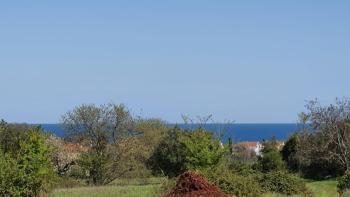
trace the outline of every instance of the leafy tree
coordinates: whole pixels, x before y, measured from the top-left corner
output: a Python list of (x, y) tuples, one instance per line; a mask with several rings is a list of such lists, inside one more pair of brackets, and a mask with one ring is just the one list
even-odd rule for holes
[(226, 150), (222, 145), (220, 141), (215, 139), (213, 132), (209, 132), (201, 128), (200, 128), (193, 131), (189, 131), (185, 132), (185, 135), (182, 141), (186, 148), (185, 164), (186, 168), (192, 170), (211, 167), (215, 165), (219, 162)]
[(281, 151), (282, 157), (283, 159), (286, 163), (289, 169), (293, 171), (297, 171), (299, 168), (299, 161), (297, 153), (300, 146), (300, 141), (299, 136), (298, 134), (294, 134), (287, 140)]
[(306, 106), (306, 112), (301, 113), (300, 118), (305, 125), (300, 133), (300, 146), (297, 153), (300, 163), (300, 168), (305, 175), (320, 178), (331, 175), (332, 176), (337, 176), (342, 174), (349, 168), (350, 160), (350, 103), (349, 99), (336, 99), (336, 103), (325, 106), (321, 105), (318, 100), (310, 101)]
[(167, 132), (156, 148), (154, 152), (148, 161), (148, 166), (152, 169), (154, 173), (159, 174), (164, 174), (170, 177), (174, 177), (186, 171), (185, 158), (187, 150), (186, 151), (186, 146), (182, 143), (182, 139), (183, 131), (177, 127), (175, 127), (168, 132)]
[(15, 184), (21, 181), (21, 177), (20, 174), (19, 169), (15, 160), (7, 155), (6, 155), (1, 152), (0, 155), (0, 196), (22, 196), (20, 195), (24, 193), (24, 188), (19, 185)]
[(107, 156), (104, 154), (99, 154), (95, 152), (89, 152), (87, 153), (83, 153), (78, 161), (79, 166), (81, 167), (84, 172), (87, 172), (84, 177), (88, 180), (88, 184), (89, 183), (97, 185), (105, 184), (104, 179), (107, 178), (106, 170)]
[[(31, 128), (28, 130), (22, 130), (19, 138), (15, 137), (11, 132), (15, 132), (19, 131), (18, 129), (12, 130), (10, 126), (2, 126), (7, 124), (2, 123), (0, 135), (0, 139), (4, 139), (4, 136), (11, 136), (8, 143), (1, 141), (0, 156), (0, 192), (1, 196), (38, 196), (42, 193), (48, 192), (55, 178), (51, 164), (50, 155), (51, 148), (45, 144), (46, 136), (40, 127)], [(6, 153), (3, 149), (4, 146), (6, 149)]]
[(350, 170), (347, 170), (343, 176), (338, 179), (337, 188), (338, 188), (338, 192), (341, 194), (345, 192), (345, 191), (350, 189)]
[(20, 147), (18, 155), (17, 162), (18, 167), (22, 174), (22, 182), (25, 186), (26, 191), (32, 196), (39, 196), (40, 192), (47, 192), (53, 182), (54, 174), (50, 159), (51, 151), (50, 147), (45, 144), (46, 136), (40, 128), (34, 128), (26, 132), (25, 140), (20, 142)]
[(214, 166), (219, 162), (226, 150), (220, 143), (220, 141), (215, 139), (212, 132), (209, 132), (203, 129), (187, 130), (185, 131), (175, 127), (167, 133), (158, 146), (150, 159), (149, 163), (154, 172), (159, 173), (163, 173), (168, 176), (173, 177), (178, 175), (187, 170), (192, 170), (208, 168)]
[(265, 152), (259, 159), (259, 165), (261, 169), (263, 172), (276, 171), (283, 170), (284, 168), (284, 162), (283, 162), (281, 154), (277, 151), (268, 151), (270, 152)]
[(9, 154), (14, 157), (18, 154), (18, 150), (20, 149), (20, 141), (24, 138), (26, 134), (25, 133), (26, 131), (31, 129), (32, 127), (28, 125), (24, 124), (7, 124), (3, 119), (0, 123), (0, 144), (1, 148), (4, 153)]
[(279, 151), (278, 148), (278, 142), (275, 136), (274, 135), (271, 139), (266, 141), (265, 139), (262, 144), (263, 146), (262, 153), (265, 153), (273, 151)]
[(110, 157), (110, 151), (112, 146), (116, 152), (121, 152), (115, 148), (119, 146), (113, 146), (121, 142), (127, 147), (125, 139), (137, 136), (139, 133), (135, 131), (135, 122), (129, 110), (123, 105), (108, 104), (97, 106), (92, 104), (90, 105), (82, 105), (77, 107), (73, 110), (68, 112), (62, 116), (62, 123), (68, 135), (68, 139), (73, 142), (82, 144), (89, 148), (89, 151), (80, 158), (80, 163), (86, 171), (87, 169), (86, 177), (90, 183), (97, 184), (106, 184), (112, 181), (116, 178), (116, 174), (108, 173), (106, 172), (113, 170), (108, 167), (114, 167), (119, 165), (111, 165), (111, 162), (123, 162), (123, 160), (115, 160), (114, 157)]
[(258, 159), (258, 164), (261, 169), (263, 172), (276, 171), (284, 169), (284, 163), (282, 159), (282, 155), (281, 155), (279, 150), (278, 149), (278, 143), (275, 137), (272, 137), (272, 139), (268, 141), (264, 141), (263, 144), (262, 154)]

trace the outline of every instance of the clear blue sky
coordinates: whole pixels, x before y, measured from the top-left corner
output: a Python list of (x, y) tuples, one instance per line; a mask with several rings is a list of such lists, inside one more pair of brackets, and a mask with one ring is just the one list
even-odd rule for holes
[(0, 2), (0, 117), (11, 122), (52, 123), (58, 122), (63, 113), (82, 103), (94, 103), (99, 104), (108, 102), (125, 103), (137, 114), (141, 114), (146, 117), (160, 117), (170, 122), (181, 122), (181, 114), (196, 115), (214, 114), (216, 120), (234, 120), (238, 122), (296, 122), (298, 112), (303, 111), (305, 101), (317, 97), (324, 103), (332, 102), (335, 97), (350, 96), (350, 1), (236, 1), (190, 1), (186, 0), (166, 1), (103, 1), (71, 0), (49, 1), (13, 1)]

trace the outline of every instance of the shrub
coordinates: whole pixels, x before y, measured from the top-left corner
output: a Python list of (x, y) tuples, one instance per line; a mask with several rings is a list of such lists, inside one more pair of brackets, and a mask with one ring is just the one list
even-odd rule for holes
[(209, 169), (203, 172), (207, 179), (211, 182), (217, 186), (224, 192), (231, 195), (236, 195), (242, 197), (252, 197), (261, 196), (263, 192), (263, 190), (257, 181), (254, 176), (248, 176), (250, 175), (245, 176), (239, 175), (228, 169), (227, 166), (221, 165), (220, 166), (214, 169)]
[(278, 151), (272, 150), (271, 151), (264, 153), (262, 157), (259, 158), (259, 166), (263, 172), (267, 172), (277, 170), (282, 170), (286, 167), (283, 165), (285, 165), (282, 159), (282, 158), (281, 154)]
[(43, 192), (47, 192), (52, 187), (53, 181), (55, 177), (53, 169), (50, 158), (51, 153), (51, 149), (45, 144), (46, 136), (40, 128), (35, 128), (26, 132), (26, 135), (24, 140), (20, 142), (20, 149), (18, 155), (17, 163), (18, 167), (21, 172), (22, 176), (21, 178), (25, 187), (29, 194), (36, 196)]
[(12, 150), (6, 154), (2, 151), (0, 151), (0, 192), (1, 196), (38, 196), (43, 193), (47, 193), (51, 188), (55, 177), (50, 159), (50, 148), (45, 143), (46, 136), (40, 128), (33, 128), (28, 131), (23, 131), (23, 135), (16, 144), (18, 144), (18, 148)]
[(19, 196), (23, 193), (24, 193), (25, 188), (24, 188), (19, 185), (14, 184), (21, 181), (20, 177), (20, 173), (16, 163), (13, 159), (8, 156), (1, 153), (0, 154), (0, 196)]
[(308, 196), (312, 196), (312, 194), (308, 191), (304, 182), (299, 178), (286, 172), (280, 171), (273, 171), (266, 173), (262, 174), (259, 178), (259, 182), (261, 186), (264, 190), (266, 192), (273, 192), (280, 193), (286, 195), (302, 194)]
[(182, 139), (182, 143), (185, 145), (186, 149), (185, 161), (185, 165), (188, 170), (194, 170), (206, 168), (215, 166), (219, 162), (226, 150), (221, 146), (220, 141), (215, 139), (213, 132), (209, 132), (200, 128), (193, 131), (184, 132), (186, 133)]
[(167, 132), (163, 138), (158, 145), (150, 158), (147, 163), (148, 167), (153, 171), (153, 173), (158, 175), (161, 174), (171, 177), (175, 177), (182, 173), (186, 170), (185, 163), (185, 153), (186, 149), (185, 145), (181, 143), (181, 138), (182, 132), (179, 128), (175, 127), (175, 128)]
[(338, 180), (337, 186), (338, 190), (339, 193), (343, 193), (348, 189), (350, 189), (350, 170), (347, 170), (345, 174), (341, 177)]
[(284, 161), (285, 161), (287, 166), (289, 170), (293, 171), (297, 171), (299, 167), (299, 164), (297, 156), (297, 152), (299, 148), (300, 144), (300, 140), (298, 134), (294, 134), (287, 140), (281, 151), (282, 156)]
[(188, 170), (195, 170), (209, 168), (215, 166), (220, 161), (226, 150), (225, 148), (221, 147), (220, 142), (214, 138), (214, 134), (203, 129), (189, 130), (184, 131), (176, 127), (169, 131), (158, 145), (148, 163), (150, 168), (157, 174), (163, 174), (170, 177), (174, 177)]
[(103, 154), (99, 154), (95, 152), (82, 153), (78, 161), (78, 164), (83, 172), (87, 173), (83, 174), (83, 178), (87, 180), (88, 184), (90, 184), (99, 185), (104, 184), (104, 180), (106, 177), (106, 165), (107, 159), (105, 155)]

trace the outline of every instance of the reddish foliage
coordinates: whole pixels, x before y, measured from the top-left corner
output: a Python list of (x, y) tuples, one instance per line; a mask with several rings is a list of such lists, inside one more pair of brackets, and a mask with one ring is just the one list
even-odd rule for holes
[(196, 173), (192, 172), (185, 172), (178, 178), (176, 186), (168, 193), (164, 196), (162, 197), (232, 197), (222, 192), (215, 186), (211, 184), (202, 176)]

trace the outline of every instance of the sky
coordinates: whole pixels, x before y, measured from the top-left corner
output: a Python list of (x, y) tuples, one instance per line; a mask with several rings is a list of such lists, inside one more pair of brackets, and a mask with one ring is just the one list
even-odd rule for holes
[(336, 97), (350, 97), (350, 1), (311, 1), (307, 0), (291, 1), (234, 1), (230, 0), (214, 1), (199, 0), (153, 1), (136, 1), (132, 0), (118, 1), (61, 0), (57, 1), (19, 1), (13, 0), (0, 2), (0, 117), (9, 122), (48, 123), (58, 123), (63, 114), (81, 104), (101, 104), (110, 102), (126, 104), (133, 113), (148, 118), (152, 117), (161, 118), (171, 123), (182, 122), (181, 113), (192, 117), (213, 114), (215, 121), (234, 121), (238, 123), (292, 123), (297, 121), (297, 114), (302, 111), (307, 100), (318, 98), (324, 105), (333, 102)]

